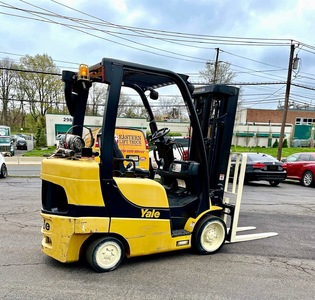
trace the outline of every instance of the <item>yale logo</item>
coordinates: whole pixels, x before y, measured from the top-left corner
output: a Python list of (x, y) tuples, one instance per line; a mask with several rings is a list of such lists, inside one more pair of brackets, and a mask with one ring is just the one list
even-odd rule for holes
[(151, 210), (147, 209), (141, 209), (141, 217), (144, 218), (159, 218), (160, 216), (160, 212), (155, 210), (156, 209)]

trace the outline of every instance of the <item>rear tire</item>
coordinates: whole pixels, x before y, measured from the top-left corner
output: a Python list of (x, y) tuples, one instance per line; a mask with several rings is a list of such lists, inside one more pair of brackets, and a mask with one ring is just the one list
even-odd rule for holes
[(217, 252), (221, 248), (225, 241), (227, 232), (226, 225), (223, 220), (217, 217), (209, 216), (199, 222), (194, 230), (192, 243), (197, 252), (201, 254), (211, 254)]
[(280, 181), (278, 180), (273, 180), (269, 181), (269, 183), (272, 187), (273, 185), (274, 187), (279, 185), (280, 183)]
[(116, 238), (112, 237), (102, 237), (92, 242), (88, 247), (86, 253), (86, 257), (88, 262), (93, 269), (98, 272), (107, 272), (111, 271), (115, 269), (120, 265), (123, 260), (125, 253), (124, 247), (121, 241)]
[(314, 176), (312, 172), (311, 171), (307, 171), (303, 174), (301, 182), (303, 186), (308, 187), (312, 186), (314, 183)]
[(8, 174), (7, 168), (5, 164), (2, 164), (0, 171), (0, 178), (6, 178)]

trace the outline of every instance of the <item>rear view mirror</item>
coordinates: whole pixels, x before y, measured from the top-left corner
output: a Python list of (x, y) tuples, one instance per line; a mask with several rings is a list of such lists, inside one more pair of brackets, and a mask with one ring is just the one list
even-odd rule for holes
[(150, 90), (150, 94), (149, 95), (150, 99), (155, 100), (157, 100), (159, 96), (159, 93), (152, 88), (148, 89)]

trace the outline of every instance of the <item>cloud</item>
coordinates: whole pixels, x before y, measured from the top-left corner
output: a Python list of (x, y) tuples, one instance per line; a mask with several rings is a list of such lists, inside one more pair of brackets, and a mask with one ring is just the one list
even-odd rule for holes
[[(300, 73), (314, 74), (315, 58), (315, 51), (312, 47), (315, 9), (315, 2), (310, 0), (237, 0), (201, 0), (193, 2), (189, 0), (170, 0), (150, 1), (132, 0), (98, 1), (91, 2), (82, 0), (67, 1), (65, 7), (62, 1), (2, 1), (0, 8), (2, 24), (0, 31), (2, 42), (2, 56), (6, 56), (4, 52), (12, 54), (13, 59), (26, 54), (33, 55), (46, 53), (56, 61), (65, 61), (57, 64), (62, 68), (74, 67), (73, 63), (82, 63), (93, 64), (100, 61), (102, 57), (110, 57), (165, 68), (184, 73), (197, 74), (204, 66), (205, 61), (215, 59), (216, 52), (215, 48), (220, 48), (219, 60), (230, 62), (233, 69), (237, 74), (237, 81), (261, 81), (286, 80), (291, 38), (305, 43), (296, 50), (302, 62)], [(256, 44), (263, 37), (286, 44), (281, 46)], [(63, 16), (87, 20), (84, 23), (53, 17), (55, 13)], [(48, 15), (24, 13), (20, 10), (36, 10)], [(231, 37), (234, 42), (220, 42), (218, 37)], [(314, 80), (299, 79), (301, 84), (314, 84)], [(39, 19), (35, 20), (17, 17), (13, 15)], [(18, 9), (5, 8), (5, 3)], [(38, 21), (44, 17), (51, 23)], [(275, 89), (271, 86), (267, 86), (271, 94)], [(251, 45), (242, 41), (254, 41)], [(191, 38), (184, 38), (188, 33)], [(269, 74), (269, 69), (276, 69)], [(256, 91), (261, 87), (255, 86)], [(141, 28), (145, 31), (135, 30)], [(246, 91), (242, 94), (246, 97)]]

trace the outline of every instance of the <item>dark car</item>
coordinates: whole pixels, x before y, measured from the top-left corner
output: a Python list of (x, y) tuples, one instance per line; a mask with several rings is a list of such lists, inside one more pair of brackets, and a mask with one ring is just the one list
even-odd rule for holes
[[(247, 161), (246, 166), (244, 182), (247, 183), (251, 181), (268, 181), (271, 186), (277, 186), (282, 181), (286, 180), (286, 170), (282, 166), (283, 163), (279, 161), (270, 155), (262, 153), (246, 153), (247, 157)], [(236, 155), (232, 157), (232, 161), (230, 177), (234, 177), (234, 172), (236, 157)]]
[(19, 138), (16, 140), (16, 144), (17, 150), (27, 150), (27, 141), (23, 138)]
[(287, 172), (287, 179), (298, 180), (303, 185), (308, 187), (310, 186), (314, 186), (315, 170), (315, 152), (305, 152), (301, 153), (296, 153), (289, 156), (284, 160), (283, 168), (285, 168)]

